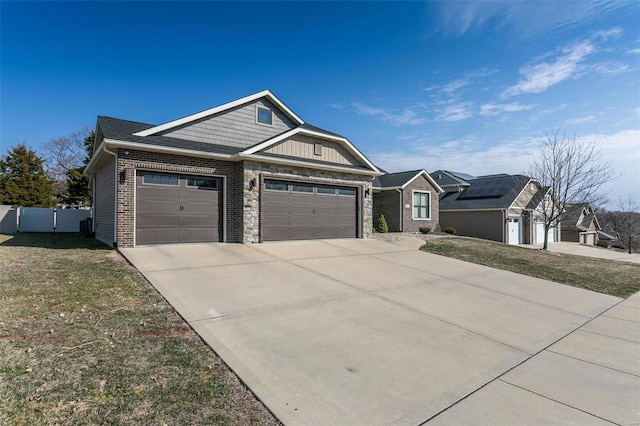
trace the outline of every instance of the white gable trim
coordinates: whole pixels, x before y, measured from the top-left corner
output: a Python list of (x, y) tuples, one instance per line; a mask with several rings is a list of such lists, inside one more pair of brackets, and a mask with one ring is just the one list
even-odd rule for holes
[[(510, 209), (514, 208), (514, 205), (519, 198), (527, 188), (528, 187), (530, 183), (537, 183), (537, 187), (538, 189), (542, 188), (542, 186), (539, 181), (530, 178), (527, 182), (519, 192), (507, 209)], [(524, 210), (526, 208), (520, 208)]]
[(136, 136), (148, 136), (204, 118), (236, 107), (249, 102), (265, 97), (288, 115), (299, 125), (305, 122), (293, 112), (272, 93), (268, 90), (263, 91), (210, 109), (150, 128), (133, 134)]
[(431, 184), (439, 193), (443, 193), (444, 191), (427, 172), (424, 169), (419, 172), (412, 178), (403, 185), (402, 185), (401, 189), (405, 189), (407, 186), (421, 175), (424, 175)]
[(306, 162), (303, 160), (297, 160), (252, 154), (238, 153), (235, 158), (240, 160), (243, 159), (274, 164), (280, 164), (322, 170), (328, 170), (342, 172), (351, 174), (355, 174), (371, 176), (378, 176), (383, 174), (382, 172), (365, 169), (357, 169), (345, 167), (338, 165), (321, 164)]
[(337, 142), (345, 146), (350, 153), (369, 167), (373, 171), (377, 173), (384, 174), (372, 163), (354, 146), (345, 138), (321, 133), (306, 129), (300, 128), (294, 128), (294, 129), (260, 143), (241, 152), (240, 155), (244, 156), (248, 155), (252, 155), (291, 137), (297, 134), (316, 137), (323, 139)]

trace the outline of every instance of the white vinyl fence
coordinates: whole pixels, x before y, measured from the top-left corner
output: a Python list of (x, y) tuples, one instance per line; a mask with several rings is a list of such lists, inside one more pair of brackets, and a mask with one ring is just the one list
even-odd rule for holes
[[(5, 218), (12, 222), (15, 216), (16, 227), (3, 226), (3, 233), (26, 232), (80, 232), (80, 221), (92, 217), (92, 213), (91, 209), (69, 209), (47, 208), (19, 207), (13, 207), (10, 209), (18, 214), (10, 215), (8, 210)], [(5, 229), (10, 230), (14, 232), (6, 232)]]

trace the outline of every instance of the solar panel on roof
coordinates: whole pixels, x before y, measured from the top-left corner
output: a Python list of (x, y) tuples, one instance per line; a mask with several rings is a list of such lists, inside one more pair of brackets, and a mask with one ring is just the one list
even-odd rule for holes
[(513, 184), (513, 179), (509, 178), (487, 179), (474, 180), (471, 185), (459, 197), (459, 199), (482, 198), (494, 198), (501, 197), (507, 194)]

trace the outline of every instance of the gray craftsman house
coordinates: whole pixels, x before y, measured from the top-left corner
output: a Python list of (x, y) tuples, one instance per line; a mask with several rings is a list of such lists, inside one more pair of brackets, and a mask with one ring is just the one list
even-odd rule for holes
[[(551, 201), (549, 189), (541, 186), (539, 181), (523, 175), (497, 174), (499, 175), (481, 176), (468, 180), (465, 185), (454, 185), (440, 197), (440, 224), (443, 229), (449, 227), (456, 228), (457, 234), (493, 240), (509, 244), (542, 244), (544, 240), (543, 206)], [(548, 230), (548, 242), (559, 241), (560, 226), (557, 224)], [(436, 182), (443, 179), (446, 172), (441, 170), (430, 173)]]
[(416, 170), (394, 173), (390, 173), (377, 177), (373, 182), (373, 196), (374, 200), (373, 209), (374, 220), (378, 221), (381, 215), (384, 216), (390, 232), (418, 232), (420, 227), (428, 227), (434, 231), (439, 231), (439, 195), (444, 191), (425, 170)]
[(128, 247), (160, 243), (227, 242), (250, 243), (279, 240), (327, 238), (366, 238), (372, 234), (372, 180), (383, 173), (345, 137), (307, 124), (268, 90), (198, 113), (158, 125), (100, 116), (96, 125), (96, 141), (93, 156), (85, 171), (94, 187), (94, 227), (96, 238), (111, 246)]
[[(599, 239), (599, 233), (602, 229), (600, 225), (593, 209), (589, 203), (581, 203), (577, 204), (567, 204), (561, 217), (562, 227), (562, 241), (573, 242), (577, 242), (589, 245), (595, 245)], [(614, 238), (605, 234), (605, 240), (607, 237)]]

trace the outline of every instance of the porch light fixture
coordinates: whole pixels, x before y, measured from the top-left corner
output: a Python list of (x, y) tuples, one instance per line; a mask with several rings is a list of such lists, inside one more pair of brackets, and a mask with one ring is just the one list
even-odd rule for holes
[(257, 185), (257, 181), (255, 177), (249, 181), (249, 188), (250, 190), (256, 187)]

